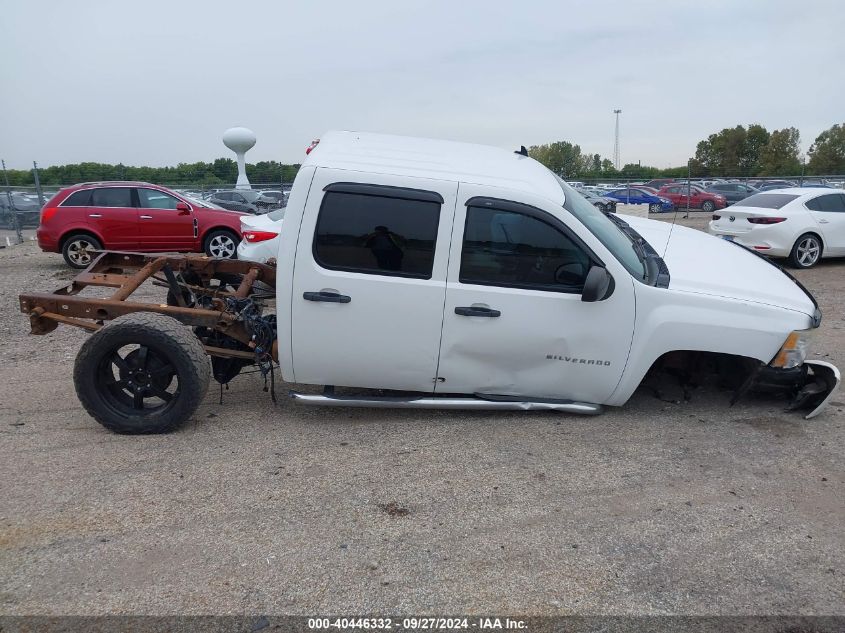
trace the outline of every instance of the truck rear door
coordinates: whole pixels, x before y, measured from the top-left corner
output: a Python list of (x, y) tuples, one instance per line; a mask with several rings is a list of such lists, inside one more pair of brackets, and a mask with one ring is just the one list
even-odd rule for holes
[(296, 250), (291, 301), (291, 357), (295, 383), (432, 392), (435, 383), (445, 296), (446, 277), (457, 189), (457, 182), (384, 175), (320, 168), (315, 173), (303, 214)]

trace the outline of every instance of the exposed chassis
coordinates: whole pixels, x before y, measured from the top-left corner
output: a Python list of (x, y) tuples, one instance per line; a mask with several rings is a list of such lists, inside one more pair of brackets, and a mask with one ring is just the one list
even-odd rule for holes
[[(103, 252), (69, 284), (51, 293), (20, 294), (20, 310), (30, 316), (31, 333), (46, 334), (55, 330), (60, 323), (77, 327), (93, 332), (101, 328), (106, 321), (134, 312), (150, 312), (171, 316), (187, 326), (210, 328), (251, 347), (252, 337), (239, 317), (227, 309), (227, 298), (244, 299), (257, 291), (256, 284), (260, 281), (262, 297), (274, 295), (276, 272), (274, 267), (253, 262), (185, 255), (147, 255), (119, 252)], [(158, 285), (168, 287), (177, 305), (132, 301), (132, 294), (150, 278)], [(256, 356), (248, 351), (205, 345), (206, 352), (213, 356), (254, 360)], [(115, 288), (115, 292), (107, 298), (77, 296), (89, 286)], [(222, 276), (238, 280), (237, 288), (228, 290), (209, 282)], [(203, 307), (189, 307), (184, 299), (185, 295), (203, 298)], [(277, 360), (277, 345), (273, 342), (272, 357)], [(186, 277), (194, 283), (185, 282)]]

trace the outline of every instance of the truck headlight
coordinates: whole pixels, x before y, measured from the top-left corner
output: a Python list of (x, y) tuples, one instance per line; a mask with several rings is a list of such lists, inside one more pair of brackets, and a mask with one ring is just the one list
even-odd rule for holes
[(775, 357), (770, 364), (770, 366), (784, 369), (788, 369), (800, 366), (804, 361), (807, 355), (807, 351), (809, 346), (810, 330), (791, 332)]

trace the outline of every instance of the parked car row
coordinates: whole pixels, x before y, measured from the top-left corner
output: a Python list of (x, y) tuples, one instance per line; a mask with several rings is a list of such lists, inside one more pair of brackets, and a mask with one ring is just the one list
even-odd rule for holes
[(711, 234), (744, 246), (763, 255), (788, 259), (789, 264), (797, 268), (810, 268), (826, 257), (845, 256), (845, 188), (835, 188), (827, 183), (806, 183), (801, 187), (787, 180), (756, 181), (759, 187), (737, 182), (719, 182), (706, 187), (679, 181), (670, 182), (656, 191), (648, 185), (622, 187), (607, 191), (591, 186), (582, 186), (577, 191), (596, 207), (610, 213), (601, 203), (602, 199), (638, 204), (648, 204), (650, 212), (687, 207), (714, 213), (707, 229)]
[(702, 190), (724, 195), (730, 204), (759, 191), (793, 187), (816, 188), (845, 188), (845, 181), (825, 179), (813, 177), (794, 180), (786, 179), (752, 179), (748, 180), (728, 179), (701, 179), (689, 180), (685, 179), (663, 178), (654, 179), (646, 182), (610, 183), (601, 183), (593, 185), (586, 185), (582, 183), (570, 184), (579, 191), (586, 190), (595, 192), (599, 195), (603, 195), (607, 192), (625, 188), (636, 188), (654, 194), (668, 186), (695, 186)]
[(277, 198), (266, 195), (263, 191), (253, 190), (242, 189), (238, 190), (227, 190), (214, 192), (207, 200), (210, 202), (226, 209), (255, 214), (265, 213), (273, 209), (282, 206)]
[(575, 190), (584, 197), (589, 202), (605, 213), (615, 213), (617, 203), (615, 199), (603, 196), (593, 190), (582, 187)]
[(197, 192), (191, 191), (182, 191), (181, 193), (204, 200), (212, 201), (220, 206), (234, 210), (256, 214), (265, 213), (272, 209), (286, 207), (289, 190), (277, 189), (216, 189)]
[(14, 218), (12, 212), (18, 217), (18, 223), (21, 228), (30, 227), (37, 227), (39, 223), (41, 205), (36, 197), (16, 192), (8, 194), (4, 192), (0, 192), (0, 213), (5, 224), (11, 229), (15, 229)]
[[(97, 250), (202, 252), (215, 257), (235, 257), (262, 262), (276, 256), (285, 212), (286, 193), (280, 190), (268, 191), (235, 190), (214, 192), (207, 201), (159, 186), (141, 182), (101, 182), (80, 184), (62, 189), (41, 209), (39, 225), (37, 204), (17, 193), (11, 194), (13, 205), (31, 216), (30, 225), (38, 225), (37, 240), (42, 250), (62, 253), (67, 264), (75, 268), (86, 268)], [(605, 191), (587, 185), (577, 190), (588, 202), (606, 214), (616, 212), (618, 203), (647, 204), (650, 212), (664, 212), (687, 206), (714, 213), (708, 229), (712, 234), (743, 245), (765, 255), (788, 258), (794, 267), (812, 267), (823, 257), (845, 255), (845, 191), (828, 187), (787, 187), (760, 190), (744, 183), (721, 182), (707, 188), (676, 181), (656, 190), (647, 185), (620, 187)], [(225, 208), (214, 201), (246, 205), (247, 211)], [(8, 196), (0, 194), (0, 209), (8, 207)], [(256, 215), (259, 204), (264, 212)], [(762, 187), (776, 184), (771, 181)]]
[[(790, 188), (769, 192), (757, 193), (730, 207), (727, 213), (715, 213), (709, 225), (709, 233), (745, 246), (761, 254), (788, 258), (791, 265), (800, 268), (812, 267), (823, 257), (845, 256), (845, 190), (820, 191), (816, 188)], [(283, 227), (284, 210), (280, 209), (264, 215), (241, 217), (243, 239), (238, 247), (238, 258), (264, 263), (277, 256), (279, 238)], [(710, 212), (728, 209), (726, 197), (696, 187), (690, 187), (690, 206)], [(600, 195), (583, 188), (579, 193), (588, 201), (606, 213), (614, 213), (616, 209), (616, 198)], [(678, 206), (686, 205), (687, 185), (664, 186), (659, 193)], [(626, 191), (624, 196), (635, 195)], [(647, 191), (636, 195), (646, 196)]]
[(712, 212), (717, 209), (722, 209), (726, 207), (728, 203), (725, 195), (706, 190), (699, 187), (685, 184), (671, 184), (663, 187), (658, 194), (670, 200), (676, 208), (687, 207), (696, 209), (700, 209), (706, 212)]
[(674, 205), (671, 200), (642, 187), (624, 187), (612, 190), (604, 194), (604, 196), (626, 204), (648, 204), (649, 212), (654, 213), (673, 211)]

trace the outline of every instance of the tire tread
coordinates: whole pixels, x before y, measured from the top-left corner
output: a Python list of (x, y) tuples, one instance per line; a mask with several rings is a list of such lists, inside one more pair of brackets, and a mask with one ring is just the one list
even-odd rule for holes
[[(119, 317), (90, 336), (81, 347), (74, 366), (74, 381), (80, 402), (87, 412), (100, 424), (117, 433), (130, 434), (166, 433), (174, 430), (189, 418), (197, 409), (205, 396), (211, 376), (210, 362), (201, 343), (190, 329), (172, 317), (150, 312), (138, 312)], [(127, 339), (126, 345), (136, 342), (133, 338), (139, 336), (155, 339), (165, 347), (176, 350), (188, 360), (187, 367), (183, 367), (189, 374), (179, 376), (182, 402), (175, 410), (171, 410), (154, 423), (145, 427), (127, 424), (122, 420), (116, 420), (105, 412), (92, 392), (95, 387), (92, 374), (98, 363), (100, 345), (115, 337)]]

